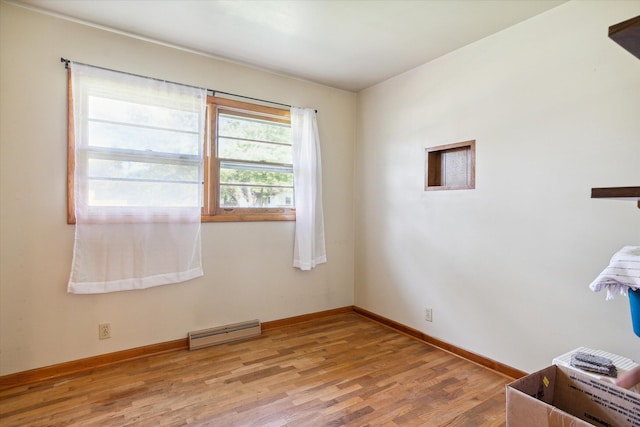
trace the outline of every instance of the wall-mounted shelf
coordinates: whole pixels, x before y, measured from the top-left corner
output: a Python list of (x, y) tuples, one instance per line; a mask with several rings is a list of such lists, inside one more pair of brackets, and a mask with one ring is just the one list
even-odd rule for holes
[(609, 31), (608, 33), (609, 37), (635, 56), (640, 59), (640, 16), (635, 17), (620, 23), (609, 27)]
[(591, 198), (605, 198), (627, 200), (637, 201), (638, 207), (640, 209), (640, 186), (633, 186), (629, 187), (616, 187), (596, 188), (592, 188), (591, 193)]

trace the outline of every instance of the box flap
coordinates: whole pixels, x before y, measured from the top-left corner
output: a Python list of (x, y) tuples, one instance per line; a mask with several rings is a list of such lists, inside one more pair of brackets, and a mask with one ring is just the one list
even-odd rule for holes
[(509, 384), (508, 387), (515, 389), (531, 397), (549, 404), (553, 403), (554, 397), (554, 386), (556, 379), (556, 366), (549, 366), (549, 367), (533, 373), (517, 380)]
[(593, 425), (606, 427), (621, 426), (629, 426), (640, 427), (640, 395), (617, 386), (609, 382), (599, 380), (582, 372), (566, 367), (558, 366), (555, 406), (580, 418), (589, 422)]

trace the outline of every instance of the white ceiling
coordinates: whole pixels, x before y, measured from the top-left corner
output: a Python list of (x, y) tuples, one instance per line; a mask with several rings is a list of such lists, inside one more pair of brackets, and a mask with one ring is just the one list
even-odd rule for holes
[(359, 91), (557, 6), (568, 0), (155, 0), (95, 0), (91, 1), (69, 0), (13, 0), (12, 3), (49, 12), (93, 25), (199, 52), (205, 54), (351, 91)]

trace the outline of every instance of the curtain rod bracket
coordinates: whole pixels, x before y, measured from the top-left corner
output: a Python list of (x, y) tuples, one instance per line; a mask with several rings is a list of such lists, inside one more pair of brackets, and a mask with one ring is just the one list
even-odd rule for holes
[(60, 59), (61, 62), (65, 63), (65, 69), (68, 69), (69, 67), (70, 60), (66, 59), (62, 57)]

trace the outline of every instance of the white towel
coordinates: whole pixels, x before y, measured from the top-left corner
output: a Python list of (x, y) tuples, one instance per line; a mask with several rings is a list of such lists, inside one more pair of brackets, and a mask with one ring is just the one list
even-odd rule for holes
[(606, 300), (613, 299), (616, 293), (626, 297), (629, 289), (634, 290), (640, 288), (640, 246), (626, 246), (612, 256), (609, 264), (589, 286), (592, 291), (598, 292), (606, 288), (607, 292)]

